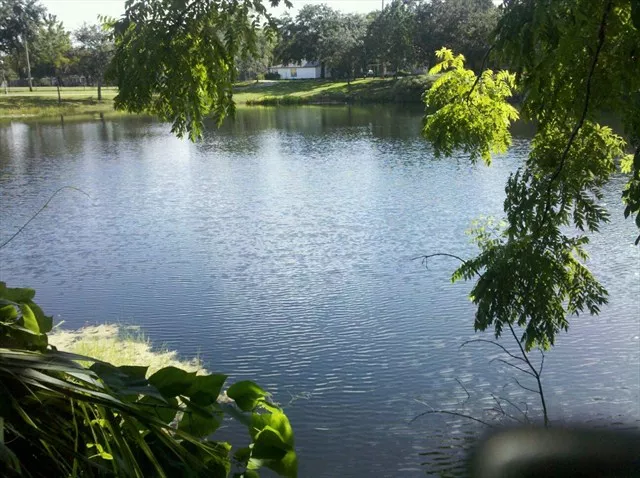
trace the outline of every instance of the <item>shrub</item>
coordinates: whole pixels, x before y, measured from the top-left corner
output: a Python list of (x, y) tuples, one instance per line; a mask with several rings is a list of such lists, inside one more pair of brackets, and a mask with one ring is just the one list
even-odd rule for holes
[[(294, 477), (298, 472), (291, 425), (282, 410), (268, 400), (268, 394), (253, 382), (237, 382), (221, 394), (227, 376), (221, 374), (199, 375), (171, 366), (162, 368), (147, 378), (147, 366), (116, 366), (92, 358), (59, 351), (49, 345), (47, 334), (52, 329), (52, 320), (32, 301), (35, 293), (32, 289), (8, 288), (0, 281), (0, 425), (3, 435), (0, 445), (0, 468), (5, 476), (132, 476), (193, 476), (226, 477), (232, 472), (232, 465), (243, 476), (257, 476), (255, 469), (265, 465), (283, 476)], [(249, 430), (249, 446), (233, 451), (231, 444), (210, 438), (226, 416), (234, 417)]]
[(395, 83), (392, 88), (392, 94), (395, 100), (399, 102), (421, 102), (423, 93), (429, 89), (430, 89), (437, 77), (430, 75), (420, 75), (418, 76), (411, 76), (399, 79)]
[(267, 80), (279, 80), (281, 79), (281, 75), (277, 72), (269, 72), (265, 74), (264, 77)]

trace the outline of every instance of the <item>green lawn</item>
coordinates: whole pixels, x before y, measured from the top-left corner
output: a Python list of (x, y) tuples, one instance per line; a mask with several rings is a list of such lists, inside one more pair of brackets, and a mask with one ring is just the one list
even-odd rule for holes
[(62, 87), (61, 92), (62, 104), (58, 103), (57, 91), (55, 87), (36, 87), (32, 93), (25, 87), (10, 88), (7, 95), (1, 89), (0, 96), (0, 118), (12, 118), (38, 116), (50, 116), (106, 113), (113, 111), (113, 99), (117, 93), (117, 88), (102, 88), (103, 99), (100, 103), (97, 99), (97, 88), (86, 87)]
[[(425, 76), (415, 76), (399, 79), (386, 79), (372, 78), (355, 80), (349, 84), (343, 81), (319, 80), (291, 80), (248, 82), (238, 83), (235, 88), (234, 99), (238, 105), (326, 104), (339, 103), (419, 103), (422, 93), (433, 81), (433, 77)], [(97, 89), (89, 87), (63, 87), (61, 91), (62, 103), (58, 103), (56, 87), (36, 87), (32, 93), (25, 87), (10, 88), (8, 95), (0, 90), (0, 119), (6, 119), (28, 117), (49, 117), (113, 113), (113, 99), (117, 94), (117, 89), (111, 87), (102, 89), (103, 99), (100, 103), (97, 99)]]
[(261, 105), (288, 104), (339, 103), (412, 103), (420, 102), (421, 93), (433, 82), (434, 78), (426, 76), (419, 76), (397, 79), (385, 79), (375, 78), (359, 79), (351, 82), (324, 80), (294, 80), (264, 81), (237, 88), (234, 97), (238, 104)]

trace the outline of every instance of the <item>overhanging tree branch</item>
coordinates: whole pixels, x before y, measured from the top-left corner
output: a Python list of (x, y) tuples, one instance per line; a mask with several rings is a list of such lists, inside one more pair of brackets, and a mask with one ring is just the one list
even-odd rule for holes
[(546, 200), (542, 218), (536, 231), (536, 235), (542, 228), (548, 216), (551, 205), (551, 195), (550, 193), (552, 185), (557, 179), (563, 170), (569, 152), (579, 132), (583, 126), (588, 113), (591, 96), (591, 89), (593, 76), (598, 62), (599, 56), (606, 38), (606, 25), (608, 17), (613, 5), (613, 1), (609, 1), (605, 7), (602, 19), (600, 23), (598, 35), (598, 42), (587, 78), (585, 96), (585, 101), (581, 115), (573, 130), (563, 151), (558, 165), (548, 182), (546, 190)]

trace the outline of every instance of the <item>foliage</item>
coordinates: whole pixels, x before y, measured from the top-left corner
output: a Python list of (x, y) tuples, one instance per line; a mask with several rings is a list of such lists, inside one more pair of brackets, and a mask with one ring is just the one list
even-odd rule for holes
[(405, 68), (411, 66), (415, 63), (417, 46), (415, 42), (416, 30), (415, 1), (393, 0), (388, 6), (373, 19), (368, 28), (366, 41), (367, 45), (367, 51), (371, 56), (370, 61), (374, 59), (381, 63), (390, 65), (393, 72), (397, 72), (401, 68)]
[(59, 76), (61, 72), (71, 61), (69, 56), (71, 49), (71, 42), (69, 33), (65, 30), (61, 22), (60, 23), (54, 15), (48, 15), (44, 19), (35, 36), (31, 46), (33, 54), (33, 62), (36, 66), (32, 69), (36, 76)]
[[(237, 382), (226, 391), (234, 403), (220, 401), (220, 394), (227, 377), (221, 374), (197, 375), (172, 367), (162, 368), (146, 379), (146, 367), (123, 366), (118, 367), (87, 357), (57, 351), (48, 346), (47, 335), (53, 323), (33, 301), (34, 291), (30, 289), (13, 289), (0, 282), (0, 382), (2, 439), (0, 443), (0, 459), (6, 476), (92, 476), (113, 475), (136, 476), (227, 476), (233, 468), (247, 476), (257, 476), (257, 470), (262, 466), (270, 468), (283, 476), (296, 476), (297, 468), (292, 429), (282, 410), (269, 401), (267, 393), (252, 382)], [(232, 416), (248, 427), (250, 444), (232, 453), (230, 444), (209, 439), (226, 416)]]
[(39, 4), (37, 0), (3, 0), (0, 4), (0, 51), (9, 53), (15, 48), (24, 48), (24, 39), (31, 39), (36, 33), (43, 17), (45, 12), (44, 8)]
[[(481, 253), (462, 265), (453, 275), (453, 280), (478, 278), (470, 296), (477, 307), (475, 326), (478, 331), (493, 326), (497, 338), (505, 325), (519, 325), (525, 330), (520, 338), (527, 349), (553, 346), (558, 331), (568, 329), (568, 318), (585, 311), (595, 315), (607, 300), (607, 292), (586, 267), (588, 234), (596, 231), (609, 217), (600, 202), (602, 188), (616, 170), (617, 161), (622, 158), (624, 167), (634, 175), (622, 195), (627, 207), (625, 214), (637, 213), (640, 208), (639, 166), (640, 116), (637, 100), (640, 94), (640, 65), (637, 48), (640, 43), (640, 31), (632, 21), (631, 1), (625, 0), (598, 2), (571, 0), (534, 2), (515, 0), (504, 3), (502, 16), (495, 35), (495, 59), (515, 70), (515, 85), (523, 96), (522, 115), (538, 125), (529, 156), (524, 166), (510, 176), (506, 188), (505, 213), (506, 227), (492, 234), (481, 228), (474, 234)], [(490, 152), (499, 151), (509, 144), (510, 136), (505, 127), (515, 118), (507, 102), (514, 77), (507, 73), (492, 74), (485, 71), (479, 78), (463, 68), (462, 58), (440, 52), (443, 60), (437, 68), (450, 69), (426, 96), (427, 114), (424, 134), (433, 143), (436, 150), (449, 154), (456, 148), (464, 148), (474, 160), (479, 156), (487, 160)], [(636, 151), (634, 158), (624, 156), (629, 143), (610, 129), (597, 123), (598, 115), (604, 110), (618, 114), (625, 128), (631, 145)], [(469, 98), (492, 107), (495, 112), (479, 115), (469, 105)], [(569, 226), (578, 229), (573, 235)]]
[(496, 73), (490, 70), (485, 70), (479, 79), (471, 70), (464, 69), (464, 56), (454, 55), (451, 50), (444, 48), (435, 53), (441, 61), (431, 69), (430, 74), (437, 74), (446, 71), (425, 94), (426, 113), (423, 136), (433, 144), (436, 155), (451, 155), (454, 149), (462, 148), (469, 155), (472, 163), (481, 157), (488, 165), (491, 160), (491, 153), (504, 153), (511, 143), (509, 129), (510, 123), (518, 118), (517, 110), (506, 101), (512, 94), (516, 75), (503, 71)]
[(256, 32), (256, 47), (254, 52), (250, 52), (245, 55), (240, 54), (236, 55), (235, 62), (238, 74), (238, 79), (241, 81), (252, 79), (257, 79), (259, 75), (264, 74), (272, 63), (273, 54), (273, 50), (275, 46), (275, 38), (272, 29), (261, 29)]
[(264, 75), (264, 79), (267, 80), (280, 80), (281, 78), (280, 74), (277, 72), (269, 72)]
[[(237, 75), (233, 58), (255, 51), (256, 29), (262, 20), (271, 20), (261, 1), (243, 0), (201, 0), (166, 2), (161, 0), (148, 1), (128, 0), (124, 17), (112, 24), (112, 30), (115, 37), (115, 52), (111, 73), (120, 91), (115, 101), (116, 108), (132, 112), (150, 112), (172, 123), (172, 131), (181, 136), (188, 134), (193, 140), (201, 136), (203, 119), (210, 113), (218, 122), (235, 111), (232, 99), (232, 85)], [(277, 5), (280, 0), (270, 0), (271, 5)]]
[(89, 25), (85, 23), (73, 33), (78, 44), (77, 53), (79, 66), (86, 76), (90, 78), (98, 85), (99, 91), (99, 101), (101, 98), (101, 87), (107, 67), (113, 57), (114, 46), (109, 34), (104, 28), (98, 25)]
[(297, 14), (295, 20), (286, 14), (280, 21), (280, 32), (281, 38), (276, 51), (276, 58), (283, 63), (300, 63), (304, 61), (325, 63), (332, 47), (331, 40), (336, 37), (331, 33), (339, 28), (341, 15), (340, 13), (324, 4), (318, 5), (304, 5)]
[(436, 59), (432, 53), (444, 46), (463, 55), (474, 70), (478, 71), (482, 66), (483, 58), (490, 44), (491, 33), (496, 26), (499, 18), (499, 13), (492, 0), (433, 0), (429, 2), (421, 2), (416, 8), (415, 14), (416, 30), (415, 42), (418, 50), (416, 54), (419, 60), (428, 64), (433, 64)]
[(327, 65), (331, 72), (332, 77), (352, 79), (358, 75), (362, 75), (365, 70), (366, 64), (366, 59), (364, 46), (364, 42), (367, 26), (365, 16), (354, 14), (340, 16), (334, 28), (327, 32), (325, 40), (327, 46), (325, 49), (325, 57)]

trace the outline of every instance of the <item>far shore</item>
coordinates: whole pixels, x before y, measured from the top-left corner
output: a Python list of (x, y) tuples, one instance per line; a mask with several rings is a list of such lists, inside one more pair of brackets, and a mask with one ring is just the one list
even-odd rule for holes
[[(425, 76), (413, 76), (404, 78), (369, 78), (350, 81), (314, 80), (297, 80), (251, 81), (237, 83), (234, 88), (234, 100), (238, 106), (328, 105), (359, 104), (395, 104), (420, 103), (422, 93), (433, 81), (433, 77)], [(98, 101), (97, 89), (92, 87), (62, 87), (61, 92), (61, 103), (58, 102), (56, 87), (35, 87), (32, 93), (25, 87), (15, 87), (8, 90), (8, 94), (0, 89), (0, 120), (7, 120), (27, 118), (91, 115), (100, 116), (116, 113), (113, 106), (113, 100), (117, 94), (117, 89), (113, 87), (102, 87), (102, 100)]]

